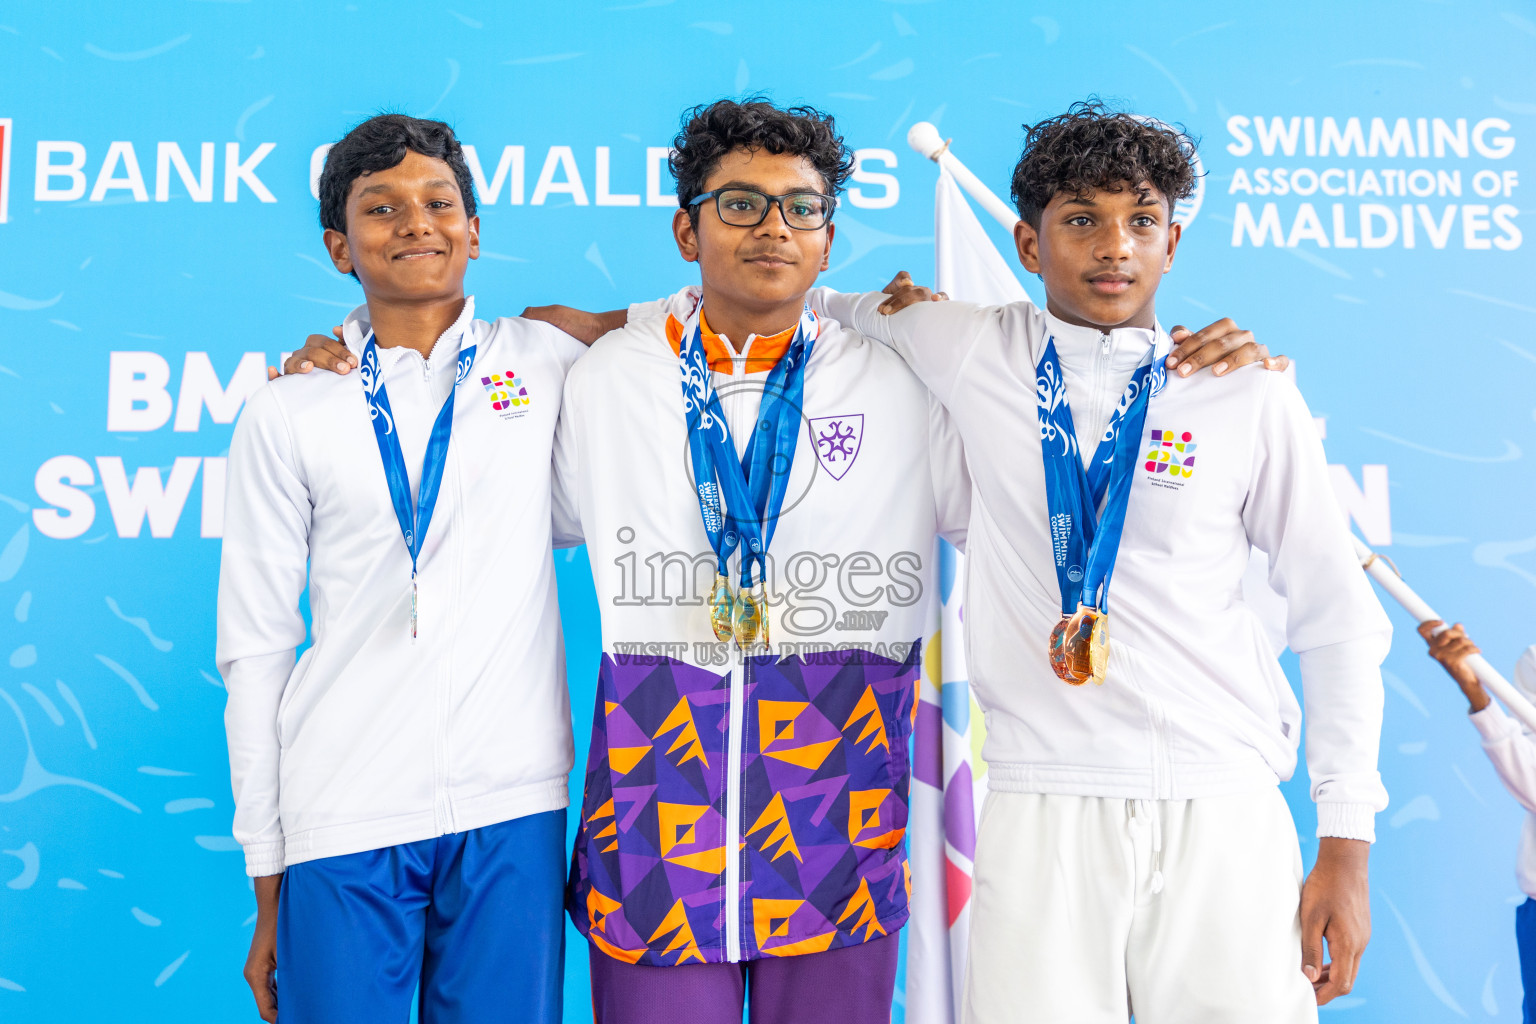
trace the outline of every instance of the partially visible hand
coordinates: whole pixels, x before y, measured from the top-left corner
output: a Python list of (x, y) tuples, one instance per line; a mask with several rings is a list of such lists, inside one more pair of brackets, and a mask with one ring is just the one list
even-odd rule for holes
[(948, 300), (947, 294), (916, 285), (907, 271), (901, 271), (882, 291), (892, 297), (883, 302), (878, 308), (879, 313), (890, 315), (918, 302)]
[(521, 315), (523, 318), (547, 322), (587, 345), (591, 344), (604, 334), (622, 327), (627, 323), (627, 309), (594, 313), (558, 304), (525, 308)]
[(344, 328), (338, 326), (333, 328), (333, 338), (317, 334), (307, 336), (303, 347), (289, 355), (280, 372), (274, 367), (268, 366), (268, 377), (271, 381), (281, 374), (306, 373), (316, 367), (333, 371), (344, 375), (357, 365), (357, 359), (341, 340)]
[[(1318, 1005), (1324, 1005), (1337, 996), (1350, 992), (1356, 979), (1360, 960), (1371, 934), (1368, 868), (1369, 842), (1327, 836), (1320, 840), (1318, 859), (1303, 886), (1300, 903), (1302, 971), (1313, 986)], [(1323, 963), (1323, 948), (1326, 941), (1329, 963)]]
[(1215, 375), (1220, 376), (1249, 363), (1262, 362), (1266, 369), (1282, 371), (1290, 365), (1287, 356), (1271, 356), (1266, 346), (1256, 343), (1251, 332), (1241, 329), (1229, 318), (1224, 318), (1196, 332), (1192, 333), (1180, 324), (1169, 333), (1175, 344), (1166, 361), (1167, 370), (1181, 376), (1187, 376), (1207, 366), (1212, 366)]
[(1442, 629), (1444, 623), (1439, 620), (1431, 620), (1420, 624), (1417, 628), (1429, 645), (1429, 655), (1439, 662), (1460, 687), (1471, 703), (1473, 712), (1480, 711), (1487, 706), (1490, 699), (1467, 662), (1469, 656), (1482, 653), (1465, 633), (1462, 624), (1458, 623), (1447, 629)]
[(276, 1024), (278, 1017), (277, 995), (274, 977), (277, 968), (276, 951), (276, 934), (279, 897), (282, 875), (256, 877), (257, 921), (243, 975), (253, 994), (261, 1019), (269, 1024)]

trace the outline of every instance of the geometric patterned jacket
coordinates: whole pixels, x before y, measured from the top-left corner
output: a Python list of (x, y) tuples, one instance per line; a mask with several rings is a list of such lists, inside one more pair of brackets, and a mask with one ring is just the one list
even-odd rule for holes
[[(911, 738), (933, 582), (935, 534), (960, 539), (970, 508), (962, 454), (935, 403), (894, 352), (822, 317), (806, 367), (799, 436), (767, 566), (772, 647), (743, 655), (714, 638), (704, 600), (716, 571), (692, 481), (677, 344), (698, 293), (689, 289), (653, 309), (632, 307), (628, 326), (599, 340), (568, 374), (556, 447), (557, 523), (585, 537), (601, 614), (603, 646), (582, 805), (566, 903), (573, 922), (595, 947), (617, 959), (654, 966), (731, 962), (817, 952), (895, 935), (908, 918), (909, 874), (906, 853)], [(703, 322), (704, 344), (723, 412), (739, 451), (755, 426), (763, 383), (793, 334), (749, 338), (738, 354)]]

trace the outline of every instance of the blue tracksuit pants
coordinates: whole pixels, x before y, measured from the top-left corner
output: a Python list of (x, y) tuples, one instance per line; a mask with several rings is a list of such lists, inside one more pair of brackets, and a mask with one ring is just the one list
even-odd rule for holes
[(403, 845), (301, 863), (287, 868), (281, 885), (277, 937), (277, 981), (280, 1019), (287, 1024), (405, 1024), (418, 985), (421, 1024), (525, 1024), (558, 1024), (561, 1018), (564, 933), (565, 811), (536, 814), (465, 832)]

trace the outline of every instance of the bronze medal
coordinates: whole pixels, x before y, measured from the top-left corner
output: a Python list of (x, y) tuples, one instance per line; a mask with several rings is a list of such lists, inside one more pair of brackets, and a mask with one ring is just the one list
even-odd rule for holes
[(1070, 685), (1079, 686), (1091, 680), (1097, 684), (1102, 684), (1107, 666), (1107, 617), (1095, 609), (1080, 604), (1076, 612), (1070, 616), (1063, 616), (1052, 630), (1049, 648), (1049, 660), (1056, 675)]
[(1093, 624), (1089, 640), (1089, 654), (1090, 677), (1096, 685), (1102, 685), (1106, 679), (1108, 657), (1107, 614), (1095, 611)]

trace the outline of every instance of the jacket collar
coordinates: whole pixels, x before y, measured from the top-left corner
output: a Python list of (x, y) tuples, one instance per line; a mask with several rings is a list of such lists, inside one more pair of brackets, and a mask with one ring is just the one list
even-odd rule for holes
[[(426, 361), (428, 366), (435, 371), (445, 367), (456, 367), (458, 356), (463, 346), (463, 338), (473, 322), (475, 300), (473, 295), (466, 296), (459, 316), (439, 337)], [(366, 302), (352, 310), (343, 322), (343, 342), (359, 359), (372, 326)], [(388, 364), (399, 356), (394, 354), (402, 350), (398, 346), (389, 348), (379, 346), (380, 357)]]

